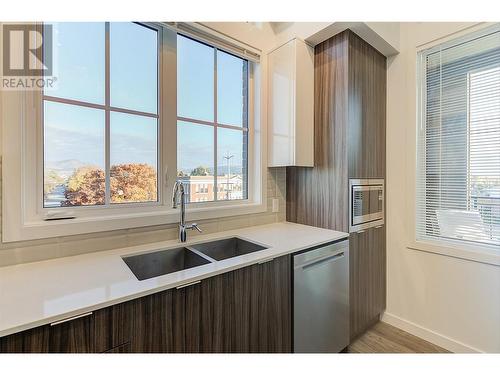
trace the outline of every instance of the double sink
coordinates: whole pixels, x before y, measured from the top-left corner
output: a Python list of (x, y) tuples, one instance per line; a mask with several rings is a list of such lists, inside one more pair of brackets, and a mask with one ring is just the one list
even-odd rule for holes
[(188, 269), (199, 266), (267, 249), (267, 247), (236, 237), (223, 239), (170, 249), (160, 250), (142, 254), (122, 257), (123, 260), (134, 274), (138, 280), (143, 280)]

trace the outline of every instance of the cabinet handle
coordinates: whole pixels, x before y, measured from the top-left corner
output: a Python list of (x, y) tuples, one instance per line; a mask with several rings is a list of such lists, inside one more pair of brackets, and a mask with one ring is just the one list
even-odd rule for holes
[(367, 230), (360, 230), (356, 232), (356, 233), (360, 234), (365, 232)]
[(92, 315), (93, 313), (94, 312), (89, 312), (87, 313), (86, 313), (75, 316), (65, 319), (51, 323), (50, 322), (50, 326), (55, 326), (64, 323), (81, 318)]
[(267, 263), (274, 260), (274, 258), (268, 258), (270, 259), (266, 259), (258, 262), (258, 264), (262, 264)]
[(378, 229), (383, 227), (383, 225), (378, 225), (380, 226), (376, 226), (375, 229)]
[(194, 285), (201, 283), (201, 280), (199, 280), (189, 283), (181, 285), (176, 287), (176, 289), (180, 289), (188, 287)]

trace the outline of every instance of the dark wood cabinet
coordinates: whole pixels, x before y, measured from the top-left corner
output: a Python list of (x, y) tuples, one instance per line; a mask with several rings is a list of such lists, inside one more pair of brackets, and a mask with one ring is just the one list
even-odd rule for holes
[(0, 353), (49, 353), (49, 326), (42, 326), (1, 338), (0, 339)]
[(257, 264), (219, 275), (188, 285), (157, 293), (95, 311), (91, 314), (53, 325), (47, 325), (0, 338), (0, 352), (5, 353), (203, 353), (291, 352), (291, 283), (290, 256), (284, 256), (261, 264)]
[(291, 352), (291, 291), (290, 256), (285, 256), (261, 264), (257, 264), (209, 279), (202, 283), (202, 352), (254, 353), (263, 352), (268, 353)]
[(95, 352), (99, 353), (106, 352), (127, 344), (131, 342), (131, 337), (133, 317), (132, 310), (133, 302), (125, 302), (102, 309), (98, 310), (94, 312), (95, 348)]
[(176, 352), (175, 348), (180, 346), (179, 340), (174, 340), (175, 336), (178, 335), (180, 330), (174, 324), (174, 310), (175, 310), (173, 294), (175, 290), (169, 290), (157, 293), (135, 300), (131, 301), (132, 315), (131, 342), (131, 351), (135, 353), (163, 353)]
[(385, 227), (380, 227), (376, 228), (370, 228), (363, 232), (352, 233), (349, 240), (350, 252), (350, 335), (352, 340), (364, 332), (379, 319), (379, 314), (385, 309), (386, 297), (386, 282), (385, 277), (386, 273), (385, 238)]
[(49, 327), (49, 353), (91, 353), (95, 352), (94, 347), (94, 316), (92, 315), (83, 316), (66, 322), (56, 324)]
[(291, 288), (290, 283), (291, 277), (291, 273), (290, 257), (260, 264), (257, 270), (257, 276), (260, 293), (253, 299), (257, 301), (259, 307), (257, 321), (258, 343), (257, 347), (259, 352), (275, 353), (286, 352), (291, 352)]
[(93, 315), (87, 315), (69, 321), (42, 326), (2, 338), (0, 338), (0, 353), (94, 353), (94, 347)]

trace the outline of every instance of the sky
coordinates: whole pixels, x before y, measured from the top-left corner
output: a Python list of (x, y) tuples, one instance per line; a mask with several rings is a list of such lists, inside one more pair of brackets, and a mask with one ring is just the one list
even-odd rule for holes
[[(110, 101), (112, 106), (150, 113), (157, 114), (157, 34), (154, 30), (132, 23), (110, 23)], [(105, 97), (105, 23), (54, 23), (54, 74), (57, 78), (57, 88), (44, 94), (104, 105)], [(74, 160), (104, 168), (104, 110), (46, 101), (44, 107), (45, 160), (48, 166), (64, 160)], [(208, 121), (214, 121), (214, 52), (213, 48), (178, 35), (178, 116)], [(157, 151), (156, 141), (157, 123), (156, 118), (113, 112), (110, 117), (111, 163), (147, 163), (156, 167)], [(242, 60), (219, 50), (217, 56), (217, 73), (218, 95), (217, 110), (219, 122), (242, 127)], [(214, 129), (210, 126), (178, 121), (178, 162), (180, 170), (192, 169), (200, 165), (213, 167)], [(242, 131), (218, 128), (218, 165), (225, 164), (222, 158), (225, 154), (234, 155), (231, 161), (232, 165), (242, 165)]]

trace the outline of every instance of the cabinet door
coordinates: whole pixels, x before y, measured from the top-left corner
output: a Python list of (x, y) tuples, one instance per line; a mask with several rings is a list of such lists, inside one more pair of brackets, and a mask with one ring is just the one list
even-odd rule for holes
[(175, 351), (174, 343), (179, 341), (176, 337), (178, 330), (174, 330), (174, 325), (173, 290), (166, 291), (154, 294), (131, 301), (132, 315), (133, 316), (131, 328), (131, 352), (136, 353), (170, 353)]
[(122, 345), (130, 341), (132, 320), (132, 307), (134, 302), (127, 302), (115, 305), (102, 309), (101, 309), (94, 312), (95, 339), (95, 351), (98, 353), (106, 352)]
[(66, 322), (56, 323), (49, 328), (49, 352), (54, 353), (94, 353), (94, 318), (92, 314), (91, 315), (83, 316)]
[(290, 289), (291, 285), (290, 272), (290, 257), (286, 256), (265, 263), (246, 267), (238, 270), (204, 280), (201, 286), (201, 352), (212, 352), (245, 353), (252, 352), (291, 352), (291, 306)]
[(49, 326), (43, 326), (0, 338), (0, 353), (49, 353)]
[(174, 301), (173, 305), (174, 311), (174, 336), (175, 352), (184, 353), (199, 353), (201, 344), (201, 285), (203, 281), (199, 283), (180, 288), (173, 291)]
[(305, 166), (312, 167), (314, 163), (314, 130), (313, 126), (314, 118), (314, 53), (311, 47), (299, 39), (293, 39), (268, 54), (268, 107), (269, 111), (268, 122), (268, 166), (272, 167), (283, 166)]
[(357, 337), (373, 324), (379, 319), (379, 315), (385, 308), (386, 281), (385, 248), (385, 227), (378, 228), (370, 228), (363, 232), (352, 233), (350, 237), (350, 331), (351, 340)]
[(250, 328), (252, 332), (258, 332), (253, 334), (251, 342), (251, 351), (264, 352), (268, 353), (291, 352), (291, 273), (290, 256), (284, 256), (257, 266), (252, 269), (252, 292), (251, 299), (252, 313), (250, 317), (251, 326)]
[(241, 270), (231, 272), (219, 275), (202, 281), (201, 288), (201, 344), (200, 351), (206, 353), (226, 353), (235, 352), (235, 339), (234, 335), (235, 329), (235, 322), (241, 320), (235, 316), (234, 303), (235, 296), (234, 293), (234, 277), (235, 273), (239, 273)]

